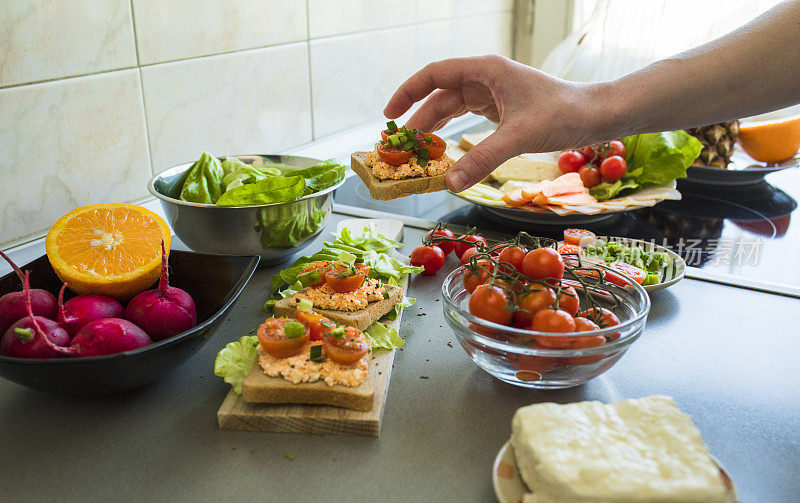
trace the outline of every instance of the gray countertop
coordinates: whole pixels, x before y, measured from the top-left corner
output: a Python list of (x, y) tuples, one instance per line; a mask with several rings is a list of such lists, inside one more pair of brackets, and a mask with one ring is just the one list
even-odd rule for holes
[[(645, 333), (614, 368), (588, 384), (568, 390), (543, 392), (518, 388), (493, 379), (470, 361), (443, 320), (439, 289), (444, 275), (413, 277), (410, 289), (419, 302), (404, 313), (401, 333), (408, 342), (396, 356), (380, 438), (219, 431), (215, 414), (229, 387), (212, 374), (214, 355), (226, 343), (247, 333), (265, 318), (262, 307), (274, 267), (258, 270), (229, 315), (225, 324), (193, 358), (158, 383), (114, 398), (97, 399), (50, 396), (3, 380), (0, 384), (0, 499), (7, 501), (344, 501), (494, 501), (490, 472), (493, 459), (510, 434), (511, 417), (518, 407), (537, 402), (610, 401), (653, 394), (670, 394), (692, 416), (712, 452), (728, 470), (743, 501), (796, 501), (800, 492), (800, 330), (800, 303), (797, 299), (687, 279), (654, 295)], [(408, 253), (419, 243), (424, 231), (406, 227), (404, 252)], [(447, 271), (456, 265), (455, 258), (448, 257)]]

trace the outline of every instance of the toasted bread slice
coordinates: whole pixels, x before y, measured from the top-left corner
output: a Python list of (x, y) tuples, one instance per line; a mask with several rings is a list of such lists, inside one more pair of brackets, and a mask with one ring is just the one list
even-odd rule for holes
[(378, 200), (389, 200), (416, 194), (446, 190), (445, 179), (445, 174), (433, 176), (424, 176), (394, 180), (381, 180), (374, 175), (371, 168), (366, 163), (366, 152), (354, 152), (351, 157), (351, 167), (367, 187), (372, 198)]
[[(389, 298), (369, 303), (366, 308), (356, 311), (339, 311), (315, 308), (314, 311), (336, 323), (354, 327), (363, 331), (383, 316), (390, 312), (394, 306), (402, 300), (403, 292), (401, 288), (390, 285), (384, 285)], [(278, 300), (273, 311), (276, 316), (293, 316), (300, 299), (297, 294)], [(305, 288), (301, 293), (309, 289)]]
[(353, 387), (337, 384), (331, 387), (322, 380), (314, 382), (295, 384), (281, 377), (273, 377), (266, 375), (258, 361), (243, 382), (242, 395), (244, 400), (250, 403), (285, 403), (329, 405), (363, 411), (372, 410), (375, 390), (369, 373), (359, 386)]

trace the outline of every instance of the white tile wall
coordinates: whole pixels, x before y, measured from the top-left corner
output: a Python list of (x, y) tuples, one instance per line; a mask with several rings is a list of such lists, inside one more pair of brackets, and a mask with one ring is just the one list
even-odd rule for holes
[(224, 0), (199, 2), (195, 0), (132, 0), (140, 64), (147, 64), (298, 41), (307, 38), (306, 6), (304, 1), (290, 0)]
[(128, 201), (147, 196), (146, 182), (152, 172), (195, 159), (204, 148), (215, 153), (288, 151), (312, 140), (372, 121), (380, 124), (383, 106), (400, 82), (432, 60), (491, 52), (511, 54), (511, 0), (416, 0), (402, 4), (388, 0), (93, 0), (50, 1), (0, 0), (0, 247), (45, 231), (56, 218), (79, 205), (100, 201)]
[(3, 153), (0, 162), (0, 243), (17, 239), (47, 228), (60, 216), (80, 205), (106, 201), (130, 201), (147, 195), (146, 183), (150, 176), (141, 93), (137, 68), (110, 73), (0, 90), (0, 143)]
[[(415, 29), (411, 26), (321, 39), (311, 41), (311, 65), (314, 125), (316, 137), (325, 136), (366, 121), (380, 117), (383, 107), (398, 85), (416, 70)], [(401, 50), (393, 50), (390, 58), (383, 50), (364, 50), (364, 48), (387, 47), (387, 40), (404, 42)]]
[(0, 5), (0, 86), (10, 85), (135, 66), (136, 61), (129, 0), (73, 0), (69, 2), (16, 0), (1, 0)]
[(306, 42), (145, 67), (141, 70), (149, 135), (154, 171), (158, 172), (174, 165), (196, 159), (204, 149), (218, 155), (234, 153), (271, 153), (312, 140), (307, 48)]

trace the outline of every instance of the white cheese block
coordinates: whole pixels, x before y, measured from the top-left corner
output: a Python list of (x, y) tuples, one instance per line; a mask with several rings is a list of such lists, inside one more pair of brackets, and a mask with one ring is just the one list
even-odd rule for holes
[(709, 503), (734, 501), (722, 481), (720, 473), (691, 418), (679, 410), (671, 398), (664, 396), (652, 396), (608, 405), (597, 402), (583, 402), (565, 405), (542, 403), (520, 408), (513, 418), (511, 443), (520, 474), (532, 493), (526, 496), (525, 503), (638, 502), (686, 502)]
[(501, 183), (511, 180), (516, 180), (536, 183), (543, 180), (551, 180), (556, 178), (562, 174), (558, 167), (557, 163), (558, 153), (552, 152), (543, 153), (523, 154), (510, 159), (502, 164), (492, 172), (491, 177)]

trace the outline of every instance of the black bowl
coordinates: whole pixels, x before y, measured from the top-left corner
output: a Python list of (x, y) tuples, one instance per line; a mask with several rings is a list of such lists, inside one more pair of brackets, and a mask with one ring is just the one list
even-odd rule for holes
[[(0, 376), (22, 385), (49, 392), (86, 395), (109, 394), (138, 388), (151, 383), (189, 359), (208, 339), (213, 332), (221, 323), (257, 267), (259, 260), (258, 256), (224, 256), (173, 250), (170, 254), (170, 284), (188, 292), (194, 300), (197, 308), (198, 324), (188, 331), (139, 349), (106, 356), (75, 358), (29, 359), (0, 356)], [(56, 294), (62, 285), (45, 255), (22, 267), (30, 271), (31, 287), (44, 289)], [(13, 271), (0, 279), (0, 296), (20, 289), (20, 282)]]

